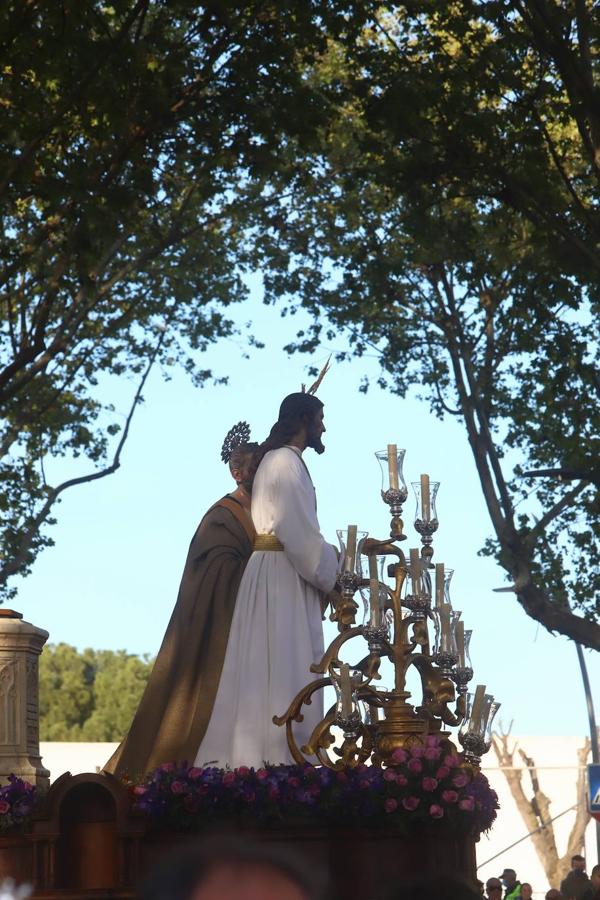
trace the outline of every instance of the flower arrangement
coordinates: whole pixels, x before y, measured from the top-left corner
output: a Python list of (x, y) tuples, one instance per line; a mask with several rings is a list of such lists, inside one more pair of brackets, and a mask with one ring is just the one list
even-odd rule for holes
[(0, 787), (0, 833), (21, 828), (27, 824), (35, 802), (37, 792), (35, 786), (11, 773), (8, 777), (8, 784)]
[(465, 832), (479, 833), (490, 828), (496, 816), (497, 798), (486, 777), (465, 765), (464, 756), (445, 751), (438, 736), (428, 736), (425, 745), (395, 752), (392, 766), (385, 768), (362, 765), (336, 770), (308, 765), (266, 765), (257, 769), (242, 766), (233, 770), (168, 763), (157, 768), (144, 783), (131, 786), (135, 809), (157, 825), (178, 830), (197, 830), (216, 819), (235, 816), (258, 821), (296, 821), (310, 817), (311, 821), (382, 824), (393, 823), (399, 828), (407, 830), (415, 824), (445, 822)]

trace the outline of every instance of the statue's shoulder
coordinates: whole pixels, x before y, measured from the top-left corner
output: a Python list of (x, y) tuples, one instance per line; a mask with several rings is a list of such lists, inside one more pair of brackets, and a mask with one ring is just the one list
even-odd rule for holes
[(286, 446), (268, 451), (263, 458), (259, 466), (259, 471), (277, 472), (302, 467), (302, 461), (300, 456), (291, 448)]

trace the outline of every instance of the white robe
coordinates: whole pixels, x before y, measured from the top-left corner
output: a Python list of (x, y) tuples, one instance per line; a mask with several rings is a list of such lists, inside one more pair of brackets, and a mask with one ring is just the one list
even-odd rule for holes
[[(214, 761), (221, 766), (260, 766), (264, 762), (291, 763), (285, 728), (273, 725), (272, 716), (283, 714), (298, 691), (314, 676), (309, 671), (310, 664), (320, 659), (324, 650), (320, 601), (322, 593), (331, 590), (336, 580), (337, 558), (334, 548), (321, 536), (317, 519), (314, 487), (298, 449), (284, 447), (267, 453), (259, 467), (254, 481), (251, 512), (257, 534), (274, 534), (284, 546), (284, 551), (255, 551), (250, 558), (240, 584), (223, 667), (211, 719), (195, 760), (197, 767)], [(304, 744), (323, 715), (322, 698), (319, 691), (310, 705), (303, 707), (304, 721), (293, 725), (298, 745)]]

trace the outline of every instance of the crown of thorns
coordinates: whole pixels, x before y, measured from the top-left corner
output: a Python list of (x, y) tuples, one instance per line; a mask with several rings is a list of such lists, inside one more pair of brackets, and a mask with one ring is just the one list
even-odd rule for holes
[(239, 446), (248, 442), (250, 437), (250, 427), (246, 421), (240, 421), (230, 429), (224, 440), (221, 451), (221, 458), (224, 463), (229, 463), (232, 454)]

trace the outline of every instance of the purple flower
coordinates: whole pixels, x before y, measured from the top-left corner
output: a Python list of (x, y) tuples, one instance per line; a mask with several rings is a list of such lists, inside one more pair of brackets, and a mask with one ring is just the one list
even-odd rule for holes
[(459, 766), (460, 762), (459, 757), (455, 754), (449, 754), (444, 757), (444, 765), (450, 768), (455, 768)]
[(408, 762), (407, 767), (411, 773), (416, 774), (420, 774), (422, 771), (422, 762), (418, 759), (410, 759)]
[(438, 819), (444, 816), (444, 811), (442, 807), (436, 804), (432, 804), (429, 809), (429, 812), (432, 818)]
[(388, 813), (394, 812), (398, 807), (398, 803), (396, 799), (391, 798), (386, 799), (384, 804), (385, 812)]
[(422, 786), (424, 790), (430, 792), (435, 790), (438, 785), (438, 781), (434, 778), (426, 776), (422, 780)]
[(409, 811), (414, 811), (418, 807), (420, 803), (420, 799), (414, 796), (410, 796), (403, 799), (402, 804), (405, 809)]
[(383, 777), (385, 781), (392, 782), (396, 780), (396, 774), (393, 769), (387, 768), (389, 769), (385, 769), (383, 773)]
[(469, 782), (469, 778), (467, 774), (463, 772), (459, 772), (453, 777), (452, 782), (454, 786), (458, 788), (462, 788), (466, 786)]
[(456, 803), (458, 799), (458, 792), (453, 790), (444, 790), (442, 793), (442, 800), (446, 803), (450, 804), (452, 803)]
[(425, 741), (425, 747), (439, 747), (440, 739), (438, 735), (427, 735)]
[(408, 780), (403, 774), (399, 773), (396, 776), (396, 784), (399, 786), (405, 786), (408, 784)]
[(460, 800), (458, 805), (460, 810), (472, 812), (475, 804), (473, 796), (469, 796)]
[(408, 754), (405, 750), (401, 748), (397, 748), (392, 755), (392, 762), (398, 764), (406, 762), (408, 758)]
[(424, 754), (425, 758), (429, 760), (438, 760), (440, 757), (442, 752), (439, 747), (426, 747)]
[(425, 748), (420, 745), (415, 745), (410, 748), (410, 753), (411, 757), (416, 758), (422, 758), (425, 754)]

